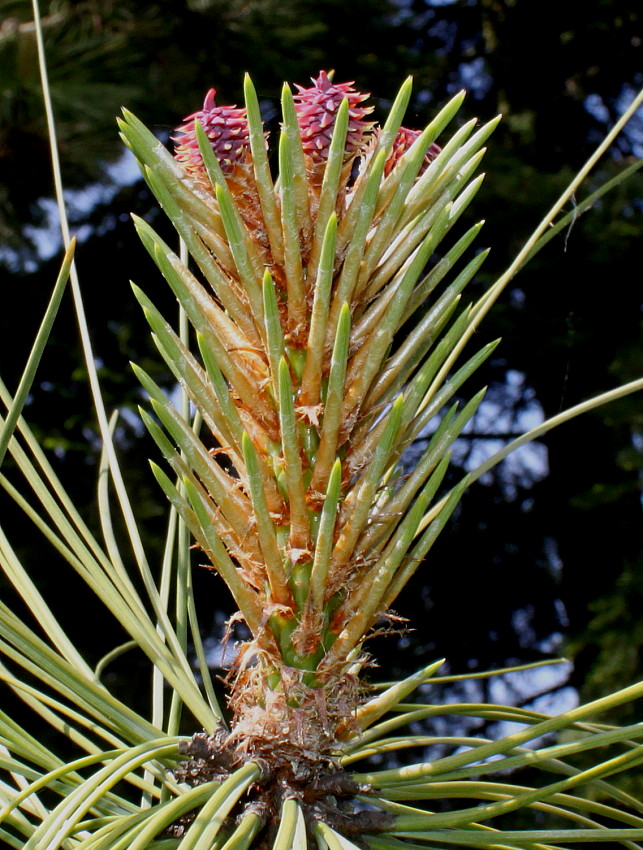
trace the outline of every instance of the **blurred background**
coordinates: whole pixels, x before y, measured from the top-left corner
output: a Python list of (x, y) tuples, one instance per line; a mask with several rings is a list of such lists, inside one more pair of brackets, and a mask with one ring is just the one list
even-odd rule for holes
[[(377, 117), (383, 117), (404, 77), (413, 73), (416, 87), (405, 125), (421, 128), (460, 87), (469, 91), (460, 119), (503, 117), (483, 165), (488, 175), (468, 220), (487, 220), (478, 244), (493, 251), (471, 288), (475, 297), (501, 273), (566, 184), (643, 85), (642, 11), (638, 2), (586, 0), (580, 16), (574, 4), (545, 0), (350, 0), (95, 0), (46, 3), (41, 4), (65, 186), (73, 230), (78, 236), (77, 262), (108, 407), (122, 409), (117, 439), (150, 552), (158, 554), (167, 516), (145, 458), (157, 453), (145, 436), (136, 409), (144, 399), (127, 363), (134, 359), (170, 389), (128, 285), (131, 278), (171, 317), (177, 308), (134, 232), (129, 212), (144, 216), (171, 243), (173, 237), (119, 140), (114, 118), (122, 105), (132, 110), (165, 142), (184, 116), (200, 108), (206, 89), (217, 87), (219, 104), (240, 103), (243, 71), (251, 72), (266, 121), (275, 128), (281, 81), (304, 84), (323, 67), (371, 94)], [(469, 490), (456, 516), (395, 608), (414, 630), (371, 642), (381, 678), (399, 676), (444, 655), (455, 674), (564, 655), (574, 660), (546, 676), (515, 677), (477, 696), (533, 704), (556, 698), (562, 708), (640, 678), (643, 665), (643, 574), (641, 552), (643, 405), (636, 395), (561, 427), (502, 465)], [(643, 178), (637, 176), (606, 197), (543, 251), (515, 280), (478, 333), (480, 343), (502, 336), (493, 359), (465, 389), (470, 397), (481, 384), (489, 384), (487, 400), (457, 451), (456, 464), (469, 469), (514, 436), (563, 409), (642, 374), (641, 285)], [(4, 381), (14, 391), (54, 281), (61, 256), (30, 1), (0, 0), (0, 362)], [(70, 299), (66, 297), (27, 409), (28, 418), (91, 522), (95, 522), (96, 451), (98, 446)], [(122, 638), (104, 612), (95, 611), (64, 563), (56, 561), (17, 512), (2, 502), (14, 546), (24, 555), (72, 634), (95, 660)], [(213, 575), (200, 569), (197, 582), (202, 617), (215, 665), (222, 660), (216, 646), (231, 608)], [(643, 153), (643, 115), (638, 114), (582, 190), (579, 199)], [(116, 684), (119, 677), (119, 662), (109, 669)]]

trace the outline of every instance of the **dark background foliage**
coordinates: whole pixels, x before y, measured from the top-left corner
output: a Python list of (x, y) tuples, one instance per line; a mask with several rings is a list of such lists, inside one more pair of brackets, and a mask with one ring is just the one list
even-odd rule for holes
[[(126, 410), (119, 433), (124, 463), (152, 552), (163, 530), (164, 508), (144, 459), (156, 451), (144, 439), (134, 410), (142, 397), (127, 364), (131, 358), (164, 380), (127, 281), (136, 280), (170, 316), (176, 309), (134, 234), (128, 213), (135, 211), (173, 239), (141, 181), (130, 178), (113, 119), (124, 104), (165, 139), (186, 114), (199, 108), (206, 89), (216, 86), (220, 103), (240, 103), (243, 71), (252, 73), (266, 118), (274, 121), (282, 80), (303, 84), (322, 67), (372, 93), (378, 116), (383, 116), (402, 80), (412, 72), (416, 88), (406, 124), (420, 127), (461, 86), (470, 90), (462, 115), (488, 120), (500, 110), (505, 118), (491, 140), (485, 166), (488, 176), (475, 204), (475, 219), (487, 219), (480, 244), (494, 250), (472, 288), (480, 293), (501, 271), (643, 81), (641, 15), (632, 2), (587, 0), (580, 16), (571, 3), (518, 0), (186, 0), (85, 0), (42, 3), (53, 96), (73, 229), (79, 234), (78, 265), (109, 406)], [(636, 395), (552, 432), (537, 450), (505, 464), (475, 487), (397, 607), (416, 630), (408, 635), (374, 641), (373, 648), (388, 675), (397, 675), (443, 655), (458, 673), (566, 652), (576, 659), (571, 681), (589, 697), (641, 676), (643, 576), (640, 553), (642, 408)], [(459, 449), (464, 466), (537, 420), (641, 374), (640, 322), (641, 178), (637, 177), (604, 199), (521, 273), (478, 335), (479, 340), (504, 339), (476, 386), (489, 383), (490, 402)], [(60, 252), (51, 205), (52, 186), (30, 5), (26, 0), (0, 0), (0, 225), (2, 284), (0, 355), (4, 380), (14, 389), (58, 268)], [(95, 519), (95, 434), (71, 305), (66, 302), (26, 412), (90, 519)], [(14, 537), (60, 610), (69, 609), (67, 567), (50, 559), (17, 515), (12, 521)], [(115, 640), (107, 618), (95, 612), (83, 596), (75, 595), (70, 628), (96, 658)], [(583, 191), (589, 191), (643, 152), (643, 118), (635, 119)], [(226, 604), (209, 573), (199, 577), (204, 623), (217, 633)]]

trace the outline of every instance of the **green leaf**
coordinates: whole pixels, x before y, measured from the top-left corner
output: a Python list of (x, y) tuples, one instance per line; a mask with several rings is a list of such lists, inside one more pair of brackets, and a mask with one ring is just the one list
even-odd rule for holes
[(25, 367), (12, 403), (0, 432), (0, 467), (1, 467), (8, 444), (28, 396), (53, 325), (68, 281), (76, 245), (76, 241), (73, 237), (68, 247), (49, 302)]
[(197, 334), (197, 341), (208, 377), (210, 381), (225, 423), (230, 433), (229, 445), (235, 447), (240, 456), (241, 448), (242, 435), (244, 430), (239, 413), (231, 398), (228, 386), (222, 373), (218, 366), (210, 348), (209, 348), (201, 334)]
[[(398, 571), (386, 591), (383, 598), (383, 605), (386, 609), (390, 607), (401, 590), (420, 565), (437, 538), (445, 526), (452, 513), (457, 506), (469, 483), (466, 476), (448, 495), (438, 514), (433, 518), (421, 537), (419, 541), (407, 555), (405, 564)], [(440, 467), (439, 465), (433, 475), (439, 477)], [(427, 487), (431, 485), (431, 479)]]
[[(404, 322), (411, 316), (424, 300), (435, 288), (449, 271), (453, 268), (455, 264), (477, 236), (484, 225), (484, 220), (471, 227), (444, 256), (439, 259), (437, 263), (416, 287), (403, 318)], [(485, 257), (489, 254), (489, 249), (483, 252)]]
[[(305, 235), (309, 234), (311, 230), (307, 177), (305, 160), (293, 96), (288, 84), (284, 83), (282, 90), (282, 101), (283, 131), (286, 137), (284, 144), (284, 152), (287, 156), (288, 163), (292, 168), (292, 182), (295, 201), (296, 214), (301, 232)], [(280, 174), (281, 172), (281, 159), (280, 161)]]
[(364, 472), (350, 490), (344, 501), (340, 518), (341, 532), (332, 554), (333, 567), (334, 571), (348, 562), (357, 540), (365, 525), (377, 489), (379, 485), (393, 449), (401, 420), (403, 405), (403, 396), (400, 395), (392, 404), (386, 418), (386, 424), (380, 440)]
[(284, 339), (280, 316), (278, 303), (273, 280), (267, 269), (263, 279), (263, 295), (265, 328), (267, 343), (267, 350), (272, 380), (274, 398), (278, 400), (279, 392), (279, 367), (280, 361), (284, 354)]
[(542, 423), (509, 443), (477, 467), (471, 474), (471, 481), (479, 479), (484, 473), (495, 466), (516, 449), (542, 436), (550, 430), (582, 414), (590, 411), (635, 392), (643, 390), (643, 378), (622, 385), (612, 390), (598, 395), (546, 420)]
[(92, 671), (80, 654), (74, 644), (66, 634), (20, 561), (5, 535), (3, 530), (0, 526), (0, 563), (8, 580), (12, 583), (45, 634), (65, 660), (88, 678), (92, 678)]
[[(451, 457), (447, 454), (441, 460), (427, 484), (411, 508), (401, 521), (398, 528), (386, 547), (373, 566), (365, 572), (359, 585), (347, 597), (342, 607), (345, 614), (346, 623), (333, 649), (338, 654), (358, 645), (379, 614), (387, 610), (403, 585), (421, 562), (421, 556), (415, 555), (416, 545), (413, 552), (407, 554), (427, 506), (434, 497), (447, 469)], [(432, 537), (426, 552), (439, 533), (457, 502), (454, 495), (453, 504), (448, 502), (444, 509), (447, 513), (438, 517), (425, 533)]]
[(440, 427), (435, 432), (426, 449), (422, 454), (413, 471), (406, 480), (386, 507), (387, 511), (403, 514), (407, 509), (414, 495), (441, 458), (448, 452), (452, 444), (459, 436), (466, 425), (475, 414), (485, 395), (486, 388), (482, 388), (468, 403), (452, 422), (448, 422), (444, 428)]
[(233, 596), (253, 635), (259, 633), (261, 621), (261, 610), (254, 591), (243, 581), (212, 523), (212, 507), (203, 491), (196, 482), (187, 477), (183, 481), (188, 502), (159, 468), (152, 464), (154, 475), (173, 505), (184, 519), (220, 574)]
[(251, 347), (250, 342), (238, 332), (235, 338), (229, 321), (210, 296), (174, 254), (142, 219), (136, 219), (135, 224), (144, 244), (163, 273), (195, 329), (209, 346), (218, 366), (235, 390), (257, 417), (269, 421), (274, 419), (274, 413), (253, 384), (256, 377), (244, 364), (240, 358), (231, 356), (227, 348)]
[(337, 249), (342, 252), (348, 244), (338, 283), (335, 289), (329, 323), (329, 336), (335, 332), (338, 313), (344, 303), (350, 301), (356, 286), (361, 265), (379, 194), (382, 176), (386, 160), (386, 151), (382, 150), (373, 159), (367, 178), (362, 178), (358, 190), (352, 195), (350, 206), (339, 227), (337, 241)]
[[(466, 95), (465, 91), (461, 90), (447, 103), (427, 127), (422, 135), (422, 144), (426, 150), (458, 113)], [(400, 159), (392, 173), (387, 178), (380, 197), (379, 208), (380, 212), (387, 205), (395, 192), (404, 171), (410, 159), (416, 157), (418, 150), (411, 147)], [(390, 128), (388, 119), (383, 129), (378, 147), (385, 146), (388, 151), (392, 145), (402, 120), (398, 115)], [(465, 139), (470, 133), (471, 129), (462, 131), (462, 135)], [(395, 106), (390, 114), (389, 119), (393, 117)], [(453, 145), (453, 150), (457, 149), (457, 145)]]
[(311, 488), (318, 492), (325, 492), (328, 477), (336, 456), (340, 429), (343, 420), (342, 412), (345, 378), (349, 352), (351, 314), (349, 304), (345, 303), (340, 313), (331, 359), (329, 379), (326, 394), (320, 440), (313, 469)]
[(501, 340), (496, 340), (484, 346), (459, 369), (436, 391), (440, 384), (440, 374), (435, 378), (418, 407), (418, 411), (408, 428), (405, 437), (409, 438), (420, 433), (425, 426), (467, 379), (471, 377), (496, 348)]
[(334, 830), (321, 820), (316, 822), (314, 829), (322, 839), (328, 848), (328, 850), (359, 850), (358, 846)]
[[(221, 785), (218, 781), (204, 783), (188, 790), (168, 802), (162, 803), (145, 812), (145, 816), (138, 822), (134, 821), (132, 827), (108, 850), (147, 850), (153, 840), (166, 828), (182, 817), (186, 813), (197, 810), (209, 800), (221, 789)], [(238, 780), (234, 773), (230, 778), (230, 786), (235, 787)]]
[[(378, 147), (382, 152), (387, 153), (392, 146), (402, 123), (412, 94), (413, 79), (409, 75), (400, 88), (390, 109), (378, 140)], [(460, 93), (460, 99), (463, 93)]]
[(349, 118), (349, 108), (348, 99), (344, 98), (336, 112), (335, 121), (321, 188), (310, 255), (307, 265), (307, 286), (314, 285), (318, 274), (322, 248), (329, 220), (336, 208), (338, 192), (344, 164), (345, 149)]
[(249, 435), (243, 434), (242, 447), (251, 497), (257, 525), (257, 530), (265, 562), (267, 576), (273, 603), (281, 605), (289, 605), (291, 596), (281, 552), (277, 543), (275, 528), (267, 505), (255, 450)]
[(117, 121), (121, 131), (121, 137), (138, 159), (143, 176), (162, 206), (179, 230), (187, 223), (188, 229), (183, 235), (189, 241), (189, 226), (199, 233), (206, 243), (214, 246), (216, 256), (227, 265), (231, 262), (231, 255), (225, 240), (225, 234), (220, 215), (213, 201), (205, 200), (203, 194), (193, 191), (194, 184), (187, 180), (184, 169), (144, 125), (131, 113), (124, 108), (124, 118)]
[(79, 820), (113, 787), (130, 772), (150, 760), (165, 757), (176, 753), (178, 739), (163, 738), (152, 740), (126, 750), (112, 759), (81, 786), (68, 795), (51, 813), (36, 830), (24, 846), (24, 850), (36, 850), (45, 846), (50, 850), (56, 850), (68, 836), (72, 835)]
[[(299, 817), (301, 813), (300, 807), (296, 799), (292, 798), (288, 798), (283, 803), (280, 814), (278, 830), (272, 846), (272, 850), (291, 850), (296, 847), (299, 849), (300, 845), (295, 843), (295, 839)], [(305, 847), (305, 837), (303, 846)]]
[[(144, 308), (145, 317), (154, 332), (153, 339), (160, 353), (177, 380), (195, 402), (206, 424), (221, 446), (234, 449), (237, 445), (231, 427), (231, 420), (227, 410), (222, 408), (219, 395), (208, 383), (206, 375), (190, 351), (147, 298), (136, 286), (132, 284), (136, 297)], [(226, 397), (230, 395), (226, 388)], [(233, 450), (232, 455), (237, 458)]]
[(357, 284), (357, 292), (367, 290), (372, 275), (383, 255), (388, 249), (397, 234), (396, 228), (406, 202), (410, 190), (413, 185), (423, 161), (425, 149), (421, 146), (416, 149), (414, 144), (414, 155), (404, 168), (394, 194), (378, 222), (375, 233), (364, 256)]
[[(284, 249), (284, 270), (286, 279), (287, 295), (288, 325), (292, 332), (301, 333), (306, 323), (306, 291), (303, 276), (300, 235), (302, 227), (301, 212), (302, 201), (294, 169), (296, 160), (292, 147), (292, 135), (285, 125), (281, 133), (279, 144), (279, 156), (281, 212)], [(308, 214), (308, 196), (305, 188), (305, 194), (306, 218)], [(297, 143), (301, 149), (301, 141), (297, 135)]]
[(497, 116), (479, 129), (471, 138), (467, 138), (476, 122), (468, 122), (454, 135), (437, 157), (429, 166), (408, 194), (405, 206), (405, 219), (411, 219), (421, 211), (428, 197), (442, 191), (444, 186), (453, 180), (457, 180), (461, 171), (466, 168), (471, 161), (478, 162), (477, 154), (479, 150), (497, 126), (501, 116)]
[[(192, 672), (167, 618), (162, 609), (158, 594), (144, 562), (140, 562), (147, 589), (158, 616), (163, 616), (164, 631), (170, 648), (163, 644), (130, 578), (119, 570), (118, 564), (111, 564), (89, 533), (70, 500), (23, 422), (19, 419), (19, 426), (51, 485), (55, 498), (20, 448), (12, 445), (12, 452), (50, 516), (59, 534), (54, 533), (7, 482), (2, 482), (22, 507), (114, 614), (146, 653), (163, 665), (166, 674), (196, 715), (201, 714), (205, 724), (211, 722), (212, 715), (197, 690)], [(63, 502), (67, 515), (60, 508), (57, 499)], [(0, 395), (5, 390), (0, 384)]]
[(278, 383), (279, 413), (281, 429), (282, 452), (285, 464), (285, 473), (290, 513), (290, 550), (306, 550), (308, 543), (308, 519), (305, 488), (301, 458), (301, 448), (298, 429), (295, 417), (293, 386), (287, 361), (283, 356), (279, 362)]
[[(383, 314), (381, 320), (376, 323), (369, 338), (361, 347), (358, 355), (353, 358), (347, 380), (348, 390), (345, 397), (344, 416), (348, 416), (354, 410), (360, 406), (373, 380), (378, 372), (400, 322), (413, 288), (438, 240), (435, 233), (431, 232), (416, 250), (401, 279), (389, 295), (390, 305)], [(356, 329), (352, 335), (351, 343), (355, 344)]]
[(249, 850), (257, 834), (264, 824), (262, 819), (256, 812), (249, 812), (241, 817), (241, 819), (230, 837), (222, 846), (221, 850)]
[[(208, 451), (198, 438), (191, 427), (183, 419), (160, 389), (142, 369), (132, 364), (136, 376), (152, 398), (154, 410), (166, 429), (182, 452), (188, 465), (202, 480), (233, 529), (237, 531), (242, 538), (247, 534), (247, 519), (250, 505), (247, 499), (237, 490), (236, 483), (212, 458)], [(153, 428), (150, 418), (145, 416), (145, 423), (168, 460), (172, 460), (176, 456), (172, 447), (160, 442), (157, 430)]]
[(306, 360), (301, 383), (301, 404), (313, 406), (318, 404), (323, 370), (323, 359), (334, 269), (337, 228), (337, 217), (333, 211), (328, 219), (317, 267), (313, 301), (306, 352)]
[(270, 244), (272, 256), (275, 262), (283, 263), (283, 245), (279, 212), (275, 198), (274, 189), (266, 148), (266, 140), (263, 127), (256, 90), (247, 72), (244, 77), (244, 91), (250, 143), (254, 173), (261, 206), (262, 214)]
[(433, 678), (435, 672), (445, 663), (445, 658), (434, 662), (401, 681), (396, 683), (377, 696), (371, 699), (358, 708), (355, 714), (355, 721), (360, 731), (366, 729), (392, 709), (407, 696), (411, 694), (420, 686)]
[[(182, 850), (210, 850), (216, 837), (232, 809), (251, 784), (257, 779), (261, 772), (259, 766), (249, 761), (229, 776), (204, 804), (197, 817), (191, 824), (181, 842)], [(130, 850), (136, 850), (144, 848), (146, 844), (134, 842)]]
[(342, 468), (341, 462), (338, 458), (334, 464), (330, 475), (321, 514), (315, 545), (315, 551), (310, 581), (310, 605), (313, 611), (319, 613), (323, 610), (324, 606), (327, 573), (329, 568), (334, 539), (333, 535), (337, 516), (337, 512), (341, 490)]
[(226, 234), (238, 273), (240, 281), (247, 297), (254, 323), (262, 336), (263, 328), (263, 307), (260, 281), (263, 274), (263, 267), (256, 268), (260, 264), (252, 262), (252, 255), (248, 247), (248, 241), (243, 230), (229, 192), (218, 183), (215, 190)]

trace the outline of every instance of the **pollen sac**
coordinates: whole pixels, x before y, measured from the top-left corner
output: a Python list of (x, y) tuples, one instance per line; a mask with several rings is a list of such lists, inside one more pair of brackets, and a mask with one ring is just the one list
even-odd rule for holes
[[(405, 152), (409, 149), (421, 134), (421, 131), (400, 127), (396, 137), (390, 154), (385, 164), (384, 170), (385, 176), (389, 175)], [(432, 161), (437, 157), (442, 149), (434, 143), (429, 146), (425, 155), (425, 159), (421, 167), (419, 174), (421, 175)]]
[(349, 121), (345, 152), (345, 160), (350, 160), (363, 151), (373, 124), (362, 119), (372, 111), (372, 106), (365, 107), (360, 105), (370, 95), (357, 92), (352, 86), (352, 82), (334, 84), (329, 78), (326, 72), (322, 70), (316, 80), (312, 77), (313, 87), (307, 88), (297, 85), (298, 92), (294, 97), (304, 152), (315, 163), (323, 163), (327, 159), (337, 111), (343, 99), (347, 97), (349, 104)]
[(175, 131), (181, 135), (172, 138), (175, 143), (175, 157), (194, 178), (205, 179), (205, 171), (195, 132), (195, 121), (201, 122), (224, 175), (229, 176), (234, 172), (235, 165), (243, 163), (250, 149), (249, 134), (245, 109), (234, 106), (217, 106), (215, 102), (216, 89), (210, 89), (204, 100), (203, 109), (186, 117), (183, 124)]

